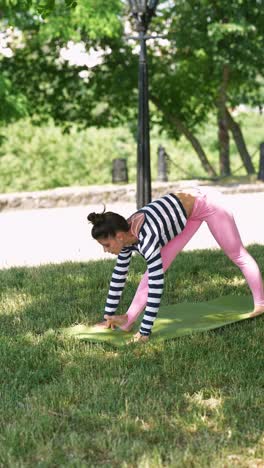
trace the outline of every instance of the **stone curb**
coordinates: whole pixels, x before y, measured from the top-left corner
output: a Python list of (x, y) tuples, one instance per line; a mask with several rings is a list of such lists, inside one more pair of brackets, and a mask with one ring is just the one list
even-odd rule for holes
[[(49, 190), (30, 192), (22, 192), (6, 194), (0, 194), (0, 211), (13, 210), (24, 210), (59, 207), (64, 207), (104, 203), (136, 202), (136, 184), (126, 184), (124, 185), (113, 185), (57, 188)], [(199, 186), (205, 187), (209, 189), (216, 189), (225, 194), (247, 193), (264, 192), (264, 182), (261, 181), (250, 184), (240, 184), (236, 183), (223, 185), (213, 184), (209, 184), (199, 180), (187, 180), (189, 181), (167, 182), (152, 182), (152, 197), (156, 198), (167, 192), (188, 189)]]

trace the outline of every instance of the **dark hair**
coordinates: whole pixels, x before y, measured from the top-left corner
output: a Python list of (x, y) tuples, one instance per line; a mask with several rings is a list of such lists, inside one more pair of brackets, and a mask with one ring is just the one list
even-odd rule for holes
[(130, 228), (126, 219), (122, 216), (116, 213), (103, 211), (102, 213), (98, 213), (92, 212), (87, 217), (88, 221), (92, 223), (93, 227), (91, 232), (94, 239), (100, 239), (111, 237), (115, 237), (116, 233), (120, 231), (128, 232)]

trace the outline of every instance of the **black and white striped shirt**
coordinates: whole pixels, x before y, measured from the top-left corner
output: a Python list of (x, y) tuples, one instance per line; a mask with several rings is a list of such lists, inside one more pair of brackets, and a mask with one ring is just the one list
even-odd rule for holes
[(122, 249), (118, 256), (111, 280), (104, 314), (112, 315), (116, 312), (125, 283), (132, 254), (134, 251), (139, 253), (146, 259), (148, 271), (148, 299), (140, 329), (140, 334), (145, 335), (149, 335), (158, 312), (163, 291), (164, 279), (164, 274), (160, 249), (181, 232), (185, 227), (187, 220), (186, 212), (180, 200), (174, 194), (170, 193), (148, 204), (136, 213), (144, 213), (144, 221), (138, 235), (138, 243)]

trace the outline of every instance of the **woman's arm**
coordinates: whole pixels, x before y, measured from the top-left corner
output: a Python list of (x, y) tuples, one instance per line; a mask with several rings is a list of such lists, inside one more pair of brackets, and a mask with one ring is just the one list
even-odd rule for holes
[(117, 261), (115, 267), (113, 271), (111, 280), (108, 294), (105, 307), (104, 314), (109, 316), (114, 315), (118, 306), (122, 292), (124, 288), (126, 280), (132, 253), (132, 249), (124, 248), (118, 256)]
[(157, 244), (150, 256), (146, 258), (147, 262), (148, 272), (148, 297), (146, 306), (142, 322), (141, 321), (140, 334), (142, 336), (148, 336), (151, 332), (152, 327), (157, 315), (160, 305), (161, 297), (163, 292), (164, 282), (164, 274), (161, 255), (160, 250), (160, 246)]

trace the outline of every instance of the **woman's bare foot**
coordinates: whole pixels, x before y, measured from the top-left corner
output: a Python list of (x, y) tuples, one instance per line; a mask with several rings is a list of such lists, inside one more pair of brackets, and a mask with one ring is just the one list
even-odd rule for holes
[(124, 325), (119, 328), (123, 331), (128, 332), (130, 332), (132, 329), (134, 324), (133, 323), (128, 325)]
[(264, 313), (264, 306), (257, 306), (253, 309), (255, 310), (250, 314), (250, 318), (251, 318), (255, 317)]
[(111, 325), (116, 326), (120, 328), (124, 331), (125, 331), (129, 332), (131, 329), (133, 325), (127, 326), (126, 325), (128, 321), (128, 317), (125, 313), (124, 315), (115, 315), (107, 318), (107, 320)]

